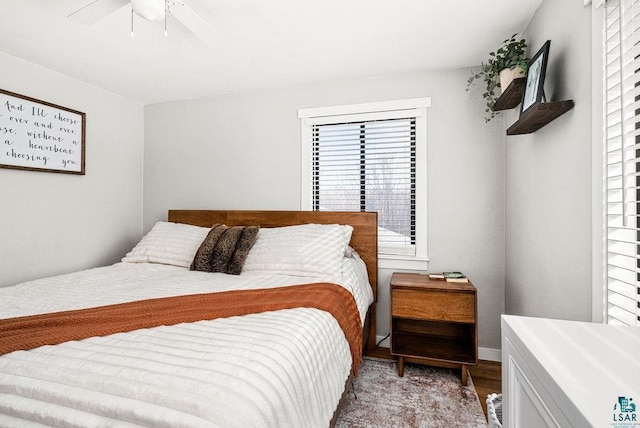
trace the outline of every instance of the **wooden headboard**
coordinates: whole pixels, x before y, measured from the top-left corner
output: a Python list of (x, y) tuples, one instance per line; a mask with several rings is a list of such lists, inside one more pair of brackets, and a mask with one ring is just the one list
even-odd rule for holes
[(363, 338), (365, 349), (374, 349), (376, 342), (376, 314), (378, 265), (377, 250), (377, 238), (378, 232), (376, 212), (326, 212), (304, 211), (261, 211), (239, 210), (168, 210), (168, 222), (182, 223), (205, 227), (209, 227), (217, 223), (229, 226), (242, 225), (253, 225), (263, 227), (276, 227), (314, 223), (319, 224), (346, 224), (351, 225), (353, 229), (350, 245), (355, 249), (366, 264), (370, 283), (373, 291), (374, 301), (369, 309), (365, 323)]
[(241, 225), (254, 225), (264, 227), (277, 227), (312, 223), (323, 224), (347, 224), (353, 226), (353, 231), (350, 244), (358, 253), (365, 263), (367, 267), (370, 282), (374, 295), (374, 301), (377, 301), (377, 274), (378, 270), (377, 247), (377, 212), (371, 212), (282, 211), (281, 211), (218, 210), (168, 210), (168, 222), (183, 223), (210, 228), (213, 224), (220, 223), (228, 226)]

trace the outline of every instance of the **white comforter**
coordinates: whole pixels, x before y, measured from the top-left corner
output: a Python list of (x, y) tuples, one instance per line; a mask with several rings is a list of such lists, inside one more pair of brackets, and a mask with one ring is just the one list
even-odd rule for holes
[[(348, 344), (338, 324), (330, 314), (320, 310), (301, 308), (140, 330), (11, 353), (0, 357), (0, 426), (60, 426), (247, 427), (326, 427), (331, 419), (350, 372), (351, 358)], [(259, 274), (234, 276), (195, 272), (163, 265), (119, 263), (113, 266), (40, 280), (0, 289), (0, 318), (96, 306), (156, 297), (314, 282), (318, 279)], [(372, 299), (370, 288), (358, 270), (345, 258), (342, 285), (352, 290), (363, 318)]]

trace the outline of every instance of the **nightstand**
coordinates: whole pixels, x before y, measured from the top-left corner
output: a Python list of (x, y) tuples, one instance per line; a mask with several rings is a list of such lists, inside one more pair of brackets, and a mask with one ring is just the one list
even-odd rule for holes
[(427, 275), (406, 273), (393, 273), (391, 281), (391, 354), (398, 357), (398, 375), (403, 376), (405, 362), (460, 369), (462, 385), (467, 385), (467, 366), (477, 364), (477, 291), (471, 282), (465, 283), (456, 283), (443, 280), (431, 280)]

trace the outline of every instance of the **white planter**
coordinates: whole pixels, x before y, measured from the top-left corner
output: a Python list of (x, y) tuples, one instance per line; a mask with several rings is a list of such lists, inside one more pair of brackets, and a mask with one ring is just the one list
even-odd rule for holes
[(512, 69), (507, 68), (502, 70), (499, 75), (500, 81), (501, 91), (502, 94), (515, 78), (524, 77), (526, 73), (525, 73), (524, 69), (519, 66)]

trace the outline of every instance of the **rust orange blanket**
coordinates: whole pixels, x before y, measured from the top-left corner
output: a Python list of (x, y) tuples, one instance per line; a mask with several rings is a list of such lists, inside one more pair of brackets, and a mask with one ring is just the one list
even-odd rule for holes
[(92, 308), (13, 318), (0, 320), (0, 355), (18, 350), (24, 350), (97, 336), (101, 336), (163, 325), (170, 325), (270, 311), (302, 307), (319, 309), (331, 313), (343, 330), (348, 341), (353, 361), (352, 367), (356, 375), (362, 356), (362, 326), (359, 313), (353, 296), (341, 286), (329, 283), (315, 283), (267, 289), (231, 291), (151, 299)]

